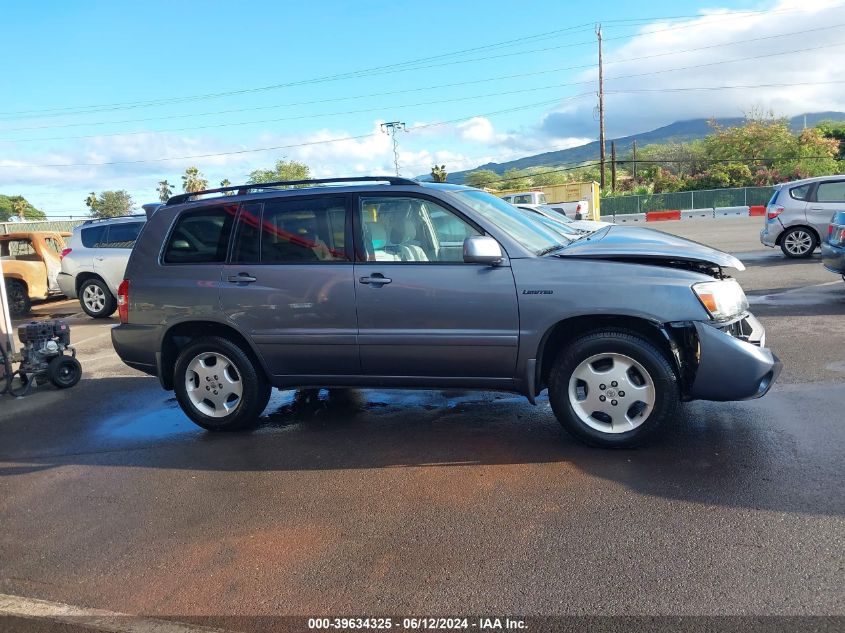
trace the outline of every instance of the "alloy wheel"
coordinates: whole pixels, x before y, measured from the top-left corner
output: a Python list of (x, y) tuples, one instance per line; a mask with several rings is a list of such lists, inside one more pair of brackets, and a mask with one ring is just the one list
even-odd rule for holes
[(106, 295), (102, 288), (94, 284), (90, 284), (84, 287), (82, 299), (85, 305), (91, 312), (99, 312), (104, 309), (106, 302)]
[(806, 231), (802, 230), (794, 230), (784, 237), (784, 246), (789, 253), (796, 256), (801, 256), (805, 255), (813, 248), (814, 242), (813, 236)]
[(241, 402), (243, 391), (243, 384), (239, 373), (233, 362), (224, 355), (214, 352), (203, 352), (194, 357), (188, 365), (185, 377), (186, 392), (191, 403), (198, 411), (209, 417), (221, 418), (230, 415)]
[(576, 367), (570, 378), (568, 392), (571, 407), (580, 420), (593, 429), (605, 433), (616, 434), (630, 431), (640, 426), (647, 420), (655, 405), (656, 391), (654, 380), (644, 366), (629, 356), (616, 353), (604, 353), (588, 357)]

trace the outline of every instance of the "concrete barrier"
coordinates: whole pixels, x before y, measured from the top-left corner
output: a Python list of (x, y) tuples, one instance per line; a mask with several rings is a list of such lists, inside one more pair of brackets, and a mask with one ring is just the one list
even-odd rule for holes
[(679, 220), (681, 217), (681, 212), (678, 210), (667, 210), (665, 211), (654, 211), (646, 213), (646, 222)]
[(735, 207), (723, 207), (714, 209), (714, 217), (747, 217), (749, 214), (749, 207), (745, 206), (737, 206)]
[(612, 221), (618, 224), (623, 223), (631, 223), (646, 222), (646, 213), (639, 213), (637, 214), (622, 214), (613, 216)]
[(766, 205), (753, 205), (748, 207), (749, 212), (749, 216), (762, 216), (766, 214)]
[(693, 219), (706, 218), (710, 219), (714, 218), (714, 211), (711, 207), (707, 209), (697, 209), (685, 211), (681, 212), (681, 220), (689, 219)]

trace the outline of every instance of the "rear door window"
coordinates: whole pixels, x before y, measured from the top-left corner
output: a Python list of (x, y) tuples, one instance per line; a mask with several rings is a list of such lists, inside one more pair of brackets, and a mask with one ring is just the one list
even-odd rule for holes
[(179, 216), (168, 240), (164, 255), (164, 263), (171, 264), (221, 263), (225, 261), (232, 227), (237, 208), (237, 204), (227, 204), (186, 211)]
[(241, 213), (232, 258), (232, 262), (243, 263), (259, 262), (266, 264), (347, 262), (351, 260), (347, 253), (346, 238), (347, 205), (345, 197), (322, 197), (318, 198), (278, 198), (259, 203), (245, 204)]
[(819, 182), (816, 193), (816, 201), (821, 202), (841, 203), (845, 204), (845, 181)]
[(133, 246), (143, 225), (143, 222), (126, 222), (109, 225), (105, 236), (99, 244), (99, 248), (120, 248), (131, 249)]
[(81, 240), (84, 247), (89, 248), (94, 248), (99, 246), (99, 244), (103, 238), (107, 227), (103, 225), (81, 229)]

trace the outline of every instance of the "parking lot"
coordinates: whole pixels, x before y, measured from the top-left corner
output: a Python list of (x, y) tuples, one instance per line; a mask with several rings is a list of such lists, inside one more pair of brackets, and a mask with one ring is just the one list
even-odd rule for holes
[(211, 435), (192, 425), (158, 381), (127, 368), (114, 354), (108, 334), (116, 319), (93, 321), (72, 300), (37, 305), (35, 315), (67, 317), (84, 371), (83, 381), (69, 392), (43, 386), (24, 399), (0, 398), (0, 593), (117, 612), (186, 621), (235, 630), (260, 630), (268, 623), (231, 616), (406, 615), (845, 615), (845, 468), (842, 457), (845, 440), (845, 282), (822, 268), (817, 254), (808, 260), (790, 260), (758, 243), (760, 217), (663, 223), (656, 227), (738, 254), (748, 268), (737, 275), (767, 332), (767, 343), (785, 364), (778, 384), (761, 400), (736, 403), (691, 402), (658, 440), (639, 450), (609, 451), (583, 447), (562, 431), (543, 395), (536, 407), (514, 394), (447, 391), (330, 390), (274, 393), (260, 429), (250, 434)]

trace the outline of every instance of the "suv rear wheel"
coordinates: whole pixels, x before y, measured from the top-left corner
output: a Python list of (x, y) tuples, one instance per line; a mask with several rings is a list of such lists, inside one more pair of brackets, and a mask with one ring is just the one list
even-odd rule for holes
[(230, 431), (246, 429), (256, 425), (259, 417), (269, 401), (270, 387), (261, 369), (257, 368), (247, 353), (237, 345), (224, 338), (211, 336), (197, 339), (187, 345), (180, 353), (175, 364), (174, 389), (181, 408), (197, 425), (212, 431)]
[(556, 416), (566, 430), (578, 439), (591, 445), (614, 448), (622, 448), (634, 446), (644, 441), (675, 413), (679, 402), (679, 385), (674, 371), (666, 356), (650, 342), (636, 334), (615, 330), (608, 330), (588, 334), (576, 340), (560, 353), (551, 371), (549, 390), (550, 403)]
[(818, 239), (813, 231), (803, 227), (794, 227), (786, 231), (782, 237), (780, 244), (782, 252), (789, 258), (805, 258), (811, 256), (818, 245)]
[(95, 278), (84, 280), (79, 289), (79, 299), (81, 307), (85, 313), (94, 318), (106, 318), (111, 316), (117, 309), (117, 300), (103, 281)]

